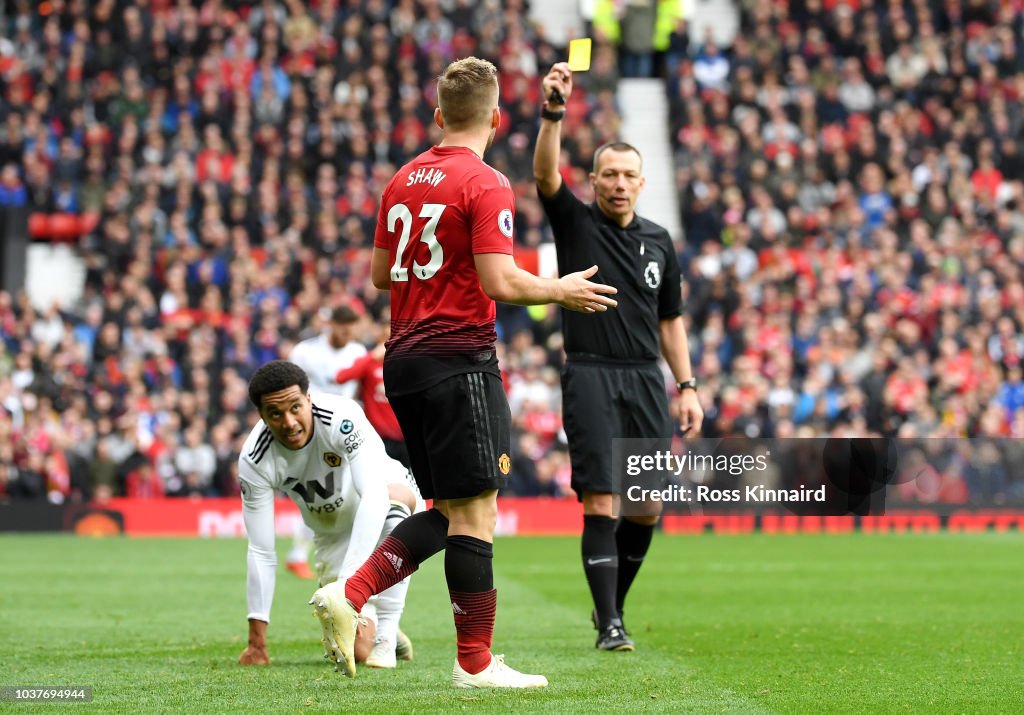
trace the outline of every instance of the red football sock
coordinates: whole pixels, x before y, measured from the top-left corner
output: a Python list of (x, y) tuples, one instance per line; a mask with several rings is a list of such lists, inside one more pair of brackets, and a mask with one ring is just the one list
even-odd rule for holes
[(482, 671), (490, 664), (491, 656), (490, 650), (492, 642), (496, 608), (496, 589), (477, 593), (464, 593), (450, 592), (457, 636), (458, 662), (465, 671), (471, 674), (476, 674)]
[(345, 587), (345, 596), (352, 604), (356, 611), (360, 611), (370, 597), (381, 592), (403, 580), (417, 570), (418, 565), (413, 559), (404, 543), (390, 534), (374, 551), (363, 565), (347, 581)]
[(421, 563), (445, 548), (449, 521), (435, 508), (410, 516), (397, 525), (352, 577), (346, 583), (345, 595), (358, 612), (372, 595), (380, 593), (415, 572)]

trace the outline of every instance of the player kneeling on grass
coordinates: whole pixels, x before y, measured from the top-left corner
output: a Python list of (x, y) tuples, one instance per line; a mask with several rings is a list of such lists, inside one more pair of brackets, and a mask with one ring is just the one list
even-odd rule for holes
[[(262, 418), (249, 435), (238, 459), (245, 524), (249, 539), (247, 585), (249, 644), (238, 660), (244, 665), (269, 664), (266, 634), (275, 583), (274, 491), (284, 491), (298, 505), (303, 521), (312, 529), (320, 587), (311, 602), (321, 620), (325, 657), (337, 663), (328, 606), (332, 598), (344, 598), (344, 583), (403, 518), (425, 507), (411, 475), (403, 465), (386, 454), (382, 440), (368, 422), (361, 408), (351, 399), (325, 394), (310, 395), (308, 376), (299, 366), (286, 361), (272, 361), (259, 368), (249, 382), (249, 396)], [(366, 608), (357, 634), (356, 657), (370, 667), (395, 668), (397, 659), (412, 659), (412, 645), (398, 627), (408, 588), (408, 578), (379, 594)]]

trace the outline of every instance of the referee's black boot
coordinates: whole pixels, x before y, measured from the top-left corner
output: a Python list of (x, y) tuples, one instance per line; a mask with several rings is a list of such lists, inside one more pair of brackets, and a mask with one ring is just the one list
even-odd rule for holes
[[(596, 608), (592, 610), (591, 618), (594, 629), (600, 631), (601, 629)], [(622, 611), (619, 611), (618, 615), (623, 633), (628, 637), (631, 635), (628, 629), (625, 625)]]
[(625, 632), (620, 619), (616, 618), (611, 621), (607, 626), (600, 630), (598, 638), (595, 645), (597, 649), (608, 651), (631, 651), (635, 650), (635, 644)]

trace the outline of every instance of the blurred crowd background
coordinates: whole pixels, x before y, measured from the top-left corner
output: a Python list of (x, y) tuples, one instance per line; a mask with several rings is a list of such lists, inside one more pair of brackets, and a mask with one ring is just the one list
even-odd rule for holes
[[(397, 168), (440, 138), (432, 122), (436, 77), (450, 60), (472, 54), (493, 60), (501, 72), (502, 127), (487, 160), (510, 178), (517, 196), (516, 244), (526, 253), (552, 240), (532, 181), (532, 149), (540, 118), (540, 78), (566, 51), (548, 42), (521, 0), (46, 0), (10, 0), (0, 16), (0, 204), (82, 216), (86, 232), (75, 243), (87, 267), (85, 295), (76, 305), (35, 309), (25, 295), (0, 294), (0, 498), (79, 500), (112, 496), (200, 496), (237, 494), (236, 453), (258, 416), (246, 399), (246, 380), (256, 367), (325, 329), (333, 309), (346, 304), (360, 316), (352, 338), (372, 347), (388, 319), (388, 300), (369, 282), (369, 259), (380, 193)], [(660, 12), (663, 0), (600, 0), (586, 31), (596, 40), (592, 71), (577, 76), (564, 131), (563, 176), (583, 200), (592, 198), (587, 176), (594, 148), (619, 136), (618, 82), (623, 75), (664, 78), (684, 234), (678, 242), (693, 359), (706, 412), (705, 437), (863, 436), (1024, 438), (1024, 115), (1024, 20), (1019, 3), (982, 0), (742, 0), (740, 29), (730, 47), (693, 39), (685, 19)], [(561, 428), (559, 374), (562, 356), (557, 310), (499, 306), (499, 347), (516, 428), (512, 494), (569, 495), (569, 464)], [(1024, 479), (1005, 463), (1001, 478), (967, 479), (968, 458), (942, 467), (931, 490), (904, 490), (906, 501), (999, 503), (1024, 498)]]

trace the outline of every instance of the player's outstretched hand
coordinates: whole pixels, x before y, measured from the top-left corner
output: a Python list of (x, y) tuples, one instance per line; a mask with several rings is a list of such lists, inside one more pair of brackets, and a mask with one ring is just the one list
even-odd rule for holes
[(543, 97), (551, 104), (561, 104), (563, 103), (553, 98), (553, 90), (557, 90), (563, 100), (567, 102), (572, 92), (572, 73), (567, 62), (559, 62), (554, 65), (546, 76), (542, 79)]
[(253, 665), (269, 665), (271, 661), (269, 657), (265, 646), (261, 647), (254, 646), (250, 644), (239, 657), (239, 663), (246, 666)]
[(558, 302), (561, 306), (574, 311), (588, 313), (604, 312), (617, 306), (617, 301), (606, 296), (617, 294), (617, 289), (612, 286), (592, 282), (588, 279), (596, 274), (598, 267), (594, 265), (584, 271), (568, 274), (559, 279), (563, 292), (563, 297)]

